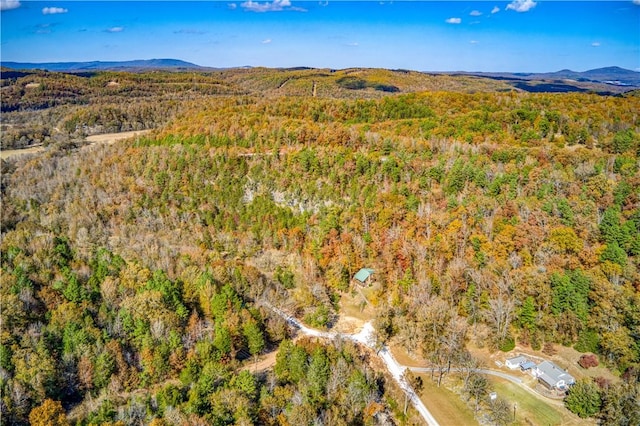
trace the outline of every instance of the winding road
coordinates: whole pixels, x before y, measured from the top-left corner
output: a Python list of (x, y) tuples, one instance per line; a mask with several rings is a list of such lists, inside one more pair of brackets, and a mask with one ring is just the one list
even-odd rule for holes
[(340, 338), (353, 341), (361, 344), (373, 350), (382, 360), (393, 378), (405, 393), (411, 403), (421, 415), (428, 426), (439, 426), (439, 424), (409, 384), (404, 378), (404, 373), (407, 367), (399, 364), (387, 347), (383, 346), (377, 353), (375, 347), (374, 329), (371, 322), (367, 322), (359, 333), (355, 334), (347, 334), (321, 331), (307, 327), (295, 318), (279, 309), (266, 302), (262, 302), (265, 306), (286, 320), (287, 323), (306, 335), (316, 337), (330, 339)]
[[(499, 371), (488, 369), (472, 369), (470, 370), (481, 374), (490, 375), (496, 376), (507, 380), (519, 385), (523, 385), (523, 381), (519, 378)], [(437, 371), (438, 369), (431, 368), (427, 367), (406, 367), (411, 371), (419, 373), (429, 373), (433, 371)], [(463, 371), (463, 369), (459, 368), (451, 368), (450, 371), (454, 371), (456, 372)]]
[[(367, 322), (357, 334), (349, 334), (323, 331), (307, 327), (294, 317), (265, 301), (261, 303), (269, 309), (286, 320), (287, 323), (298, 330), (304, 335), (332, 340), (338, 338), (346, 340), (350, 340), (363, 345), (373, 350), (376, 354), (384, 363), (388, 371), (404, 392), (413, 406), (420, 414), (428, 426), (439, 426), (439, 424), (410, 385), (404, 378), (404, 374), (407, 369), (417, 373), (429, 373), (433, 371), (433, 368), (423, 367), (408, 367), (399, 363), (386, 345), (381, 348), (376, 348), (376, 344), (374, 334), (374, 329), (371, 322)], [(479, 368), (472, 370), (481, 374), (492, 375), (505, 379), (518, 385), (532, 392), (523, 382), (520, 378), (500, 371)], [(461, 368), (452, 368), (451, 371), (461, 371)]]

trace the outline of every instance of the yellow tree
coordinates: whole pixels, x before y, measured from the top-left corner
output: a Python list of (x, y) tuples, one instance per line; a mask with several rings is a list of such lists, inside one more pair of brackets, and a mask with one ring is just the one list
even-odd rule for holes
[(46, 398), (42, 404), (31, 411), (29, 415), (29, 421), (32, 426), (67, 426), (70, 424), (67, 419), (64, 409), (63, 409), (60, 401), (54, 401)]

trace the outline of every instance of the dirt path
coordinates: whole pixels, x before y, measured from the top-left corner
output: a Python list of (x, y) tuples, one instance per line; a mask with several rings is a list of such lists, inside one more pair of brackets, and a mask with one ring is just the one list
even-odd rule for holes
[(260, 372), (271, 369), (275, 365), (276, 361), (277, 350), (268, 353), (261, 358), (257, 363), (253, 362), (242, 367), (240, 371)]
[(92, 135), (87, 137), (86, 141), (90, 143), (106, 143), (111, 144), (115, 142), (133, 137), (147, 134), (151, 132), (151, 130), (139, 130), (137, 131), (133, 131), (113, 133), (102, 134)]
[(17, 156), (21, 155), (32, 154), (42, 152), (45, 148), (41, 145), (36, 146), (32, 146), (27, 148), (20, 149), (0, 150), (0, 159), (6, 159), (13, 156)]
[(278, 87), (278, 89), (281, 89), (282, 88), (289, 82), (290, 78), (287, 78), (286, 80), (281, 83)]
[[(363, 329), (365, 322), (360, 319), (348, 316), (340, 316), (338, 322), (334, 325), (333, 330), (340, 334), (354, 334), (358, 331)], [(276, 361), (277, 349), (262, 356), (257, 363), (251, 363), (242, 367), (241, 370), (247, 370), (253, 372), (260, 372), (271, 369), (275, 365)], [(299, 339), (300, 335), (293, 339), (294, 342)]]
[(353, 334), (359, 331), (365, 326), (366, 322), (361, 319), (346, 315), (340, 315), (337, 322), (332, 328), (334, 330), (339, 333), (346, 334)]

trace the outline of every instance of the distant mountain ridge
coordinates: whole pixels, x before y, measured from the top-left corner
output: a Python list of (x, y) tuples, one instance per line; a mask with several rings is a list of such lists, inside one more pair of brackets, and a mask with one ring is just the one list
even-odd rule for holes
[[(519, 91), (551, 93), (584, 92), (596, 93), (602, 95), (615, 95), (633, 91), (640, 92), (640, 72), (634, 71), (614, 66), (578, 72), (568, 69), (545, 73), (472, 72), (460, 71), (437, 72), (400, 70), (388, 70), (377, 68), (350, 68), (342, 70), (364, 85), (356, 88), (342, 87), (348, 89), (363, 89), (368, 87), (384, 91), (383, 87), (392, 88), (396, 91), (416, 90), (412, 83), (403, 82), (401, 75), (406, 73), (424, 77), (426, 86), (421, 86), (423, 90), (429, 90), (432, 78), (436, 76), (462, 77), (467, 80), (472, 76), (479, 87), (501, 87), (500, 91), (511, 88)], [(280, 68), (269, 68), (245, 66), (228, 68), (205, 67), (177, 59), (150, 59), (148, 60), (40, 63), (2, 62), (2, 78), (17, 78), (42, 71), (82, 74), (93, 74), (100, 71), (115, 71), (141, 73), (158, 70), (173, 72), (198, 72), (223, 71), (242, 76), (243, 81), (248, 83), (256, 73), (264, 72), (276, 74), (288, 72), (311, 73), (309, 84), (313, 85), (316, 78), (321, 75), (328, 78), (341, 70), (323, 69), (304, 67)], [(377, 70), (389, 73), (384, 85), (377, 81), (373, 84), (360, 74)], [(296, 74), (288, 79), (305, 80), (304, 76)], [(261, 77), (258, 77), (252, 84), (260, 86)], [(280, 84), (272, 89), (282, 93)], [(270, 90), (267, 85), (260, 90)]]
[(111, 61), (71, 62), (29, 63), (2, 61), (1, 65), (8, 68), (24, 70), (34, 70), (39, 69), (51, 71), (66, 72), (98, 71), (103, 70), (119, 70), (121, 71), (163, 69), (180, 70), (206, 70), (207, 68), (188, 62), (176, 59), (151, 59), (147, 60)]
[(570, 80), (596, 82), (624, 86), (640, 87), (640, 72), (635, 71), (614, 66), (588, 70), (583, 72), (564, 69), (556, 72), (540, 73), (511, 73), (489, 72), (465, 72), (460, 74), (474, 75), (487, 77), (516, 79), (533, 80)]
[[(424, 71), (429, 74), (470, 75), (503, 79), (540, 80), (573, 80), (585, 82), (594, 82), (625, 86), (640, 87), (640, 72), (630, 70), (615, 66), (610, 66), (581, 72), (568, 69), (552, 72), (540, 73), (480, 72), (452, 71), (436, 72)], [(51, 71), (68, 72), (97, 71), (101, 70), (140, 71), (157, 69), (176, 70), (213, 70), (218, 68), (205, 67), (181, 60), (180, 59), (157, 59), (121, 61), (60, 62), (42, 63), (30, 63), (3, 61), (1, 66), (18, 70), (34, 70), (39, 69)], [(250, 67), (233, 67), (237, 68), (252, 68)]]

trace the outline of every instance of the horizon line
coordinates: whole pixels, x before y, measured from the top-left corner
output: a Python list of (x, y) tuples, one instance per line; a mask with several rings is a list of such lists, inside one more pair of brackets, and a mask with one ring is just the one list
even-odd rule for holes
[(176, 58), (167, 58), (132, 59), (122, 60), (95, 60), (73, 61), (72, 60), (43, 62), (34, 62), (16, 61), (1, 59), (0, 64), (11, 63), (26, 65), (48, 65), (79, 64), (104, 63), (148, 62), (155, 61), (179, 61), (200, 68), (219, 69), (217, 70), (232, 69), (262, 68), (271, 69), (287, 69), (298, 68), (339, 70), (360, 69), (382, 69), (392, 71), (398, 70), (425, 73), (494, 73), (521, 74), (540, 74), (555, 73), (563, 71), (569, 71), (579, 73), (608, 68), (617, 68), (628, 71), (640, 73), (640, 69), (632, 69), (621, 67), (617, 65), (611, 65), (587, 69), (582, 71), (577, 71), (570, 68), (566, 68), (550, 71), (516, 71), (496, 70), (490, 71), (468, 70), (421, 70), (410, 68), (394, 68), (363, 66), (351, 66), (340, 68), (321, 66), (296, 65), (292, 66), (276, 66), (278, 67), (259, 65), (213, 66), (196, 64), (196, 63)]

